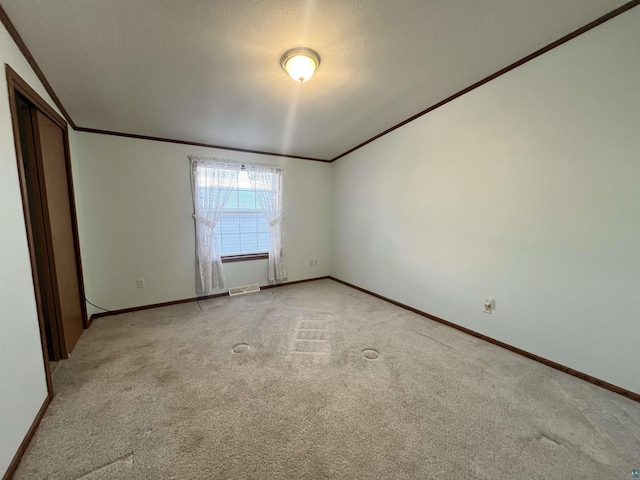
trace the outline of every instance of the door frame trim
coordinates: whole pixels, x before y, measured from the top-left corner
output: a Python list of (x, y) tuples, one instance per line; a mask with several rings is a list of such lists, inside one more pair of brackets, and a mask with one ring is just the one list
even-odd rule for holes
[[(63, 130), (65, 164), (68, 187), (70, 210), (74, 243), (74, 251), (76, 260), (79, 291), (81, 298), (81, 308), (83, 328), (87, 329), (89, 324), (86, 310), (83, 272), (82, 268), (75, 198), (70, 155), (68, 124), (36, 91), (7, 64), (5, 66), (16, 155), (25, 222), (36, 302), (47, 381), (48, 392), (53, 396), (53, 389), (48, 364), (48, 354), (44, 326), (43, 307), (40, 292), (30, 214), (28, 192), (27, 192), (22, 152), (16, 103), (16, 92), (31, 102), (39, 110)], [(66, 358), (66, 353), (61, 357)]]

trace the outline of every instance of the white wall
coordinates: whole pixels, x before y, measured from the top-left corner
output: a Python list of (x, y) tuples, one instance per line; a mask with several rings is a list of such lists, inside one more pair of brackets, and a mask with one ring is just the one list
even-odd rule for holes
[(42, 97), (53, 107), (53, 102), (4, 27), (0, 25), (0, 65), (2, 69), (0, 76), (0, 475), (4, 474), (47, 395), (46, 382), (28, 247), (23, 213), (7, 87), (4, 65), (8, 64)]
[[(640, 348), (640, 76), (640, 8), (635, 8), (333, 163), (332, 275), (344, 280), (640, 394), (639, 356)], [(495, 298), (497, 308), (492, 315), (482, 313), (483, 299), (488, 295)]]
[[(188, 155), (214, 156), (235, 160), (284, 166), (284, 235), (288, 264), (288, 281), (329, 275), (330, 165), (325, 163), (220, 150), (160, 142), (80, 132), (76, 132), (76, 164), (74, 181), (79, 211), (79, 223), (86, 293), (91, 302), (108, 309), (119, 309), (194, 297), (196, 293), (195, 274), (195, 241)], [(267, 285), (267, 259), (224, 264), (226, 288), (254, 283)], [(135, 283), (138, 278), (145, 279), (146, 287), (138, 290)], [(308, 267), (310, 258), (318, 260), (318, 267)]]

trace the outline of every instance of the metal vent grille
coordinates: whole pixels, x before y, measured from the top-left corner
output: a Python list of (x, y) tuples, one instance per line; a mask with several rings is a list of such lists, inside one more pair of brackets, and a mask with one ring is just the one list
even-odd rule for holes
[(229, 289), (229, 295), (232, 296), (241, 295), (249, 293), (252, 293), (260, 291), (260, 287), (257, 283), (252, 285), (238, 287), (234, 287)]

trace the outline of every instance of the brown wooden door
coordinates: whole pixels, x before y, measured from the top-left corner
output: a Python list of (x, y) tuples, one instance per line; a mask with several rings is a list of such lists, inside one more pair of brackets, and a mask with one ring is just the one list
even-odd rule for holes
[(50, 265), (45, 218), (45, 212), (41, 194), (43, 190), (40, 185), (40, 174), (36, 157), (32, 115), (33, 107), (19, 95), (16, 95), (16, 106), (22, 153), (24, 178), (28, 201), (29, 218), (31, 228), (33, 247), (33, 257), (36, 263), (34, 271), (37, 275), (37, 287), (40, 294), (41, 308), (44, 328), (46, 332), (47, 349), (49, 354), (49, 360), (59, 360), (61, 356), (61, 345), (58, 333), (57, 319)]
[(34, 108), (32, 112), (33, 129), (36, 155), (40, 173), (40, 186), (45, 208), (45, 223), (48, 235), (48, 249), (56, 312), (57, 316), (58, 334), (60, 338), (62, 358), (66, 358), (77, 342), (84, 328), (82, 307), (83, 299), (81, 294), (76, 257), (74, 230), (68, 180), (67, 166), (65, 158), (65, 131), (39, 110)]

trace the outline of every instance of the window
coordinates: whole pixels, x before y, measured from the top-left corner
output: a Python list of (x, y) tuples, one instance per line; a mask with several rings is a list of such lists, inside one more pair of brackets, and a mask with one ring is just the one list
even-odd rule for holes
[(222, 260), (229, 261), (268, 257), (267, 278), (269, 282), (283, 281), (287, 276), (286, 260), (282, 238), (283, 207), (282, 192), (282, 167), (233, 163), (221, 159), (190, 156), (196, 242), (197, 278), (199, 291), (208, 293), (224, 284)]
[(247, 172), (243, 170), (238, 173), (237, 179), (229, 197), (222, 211), (221, 217), (214, 231), (222, 257), (252, 254), (269, 254), (269, 224), (257, 199), (256, 194), (249, 180)]

